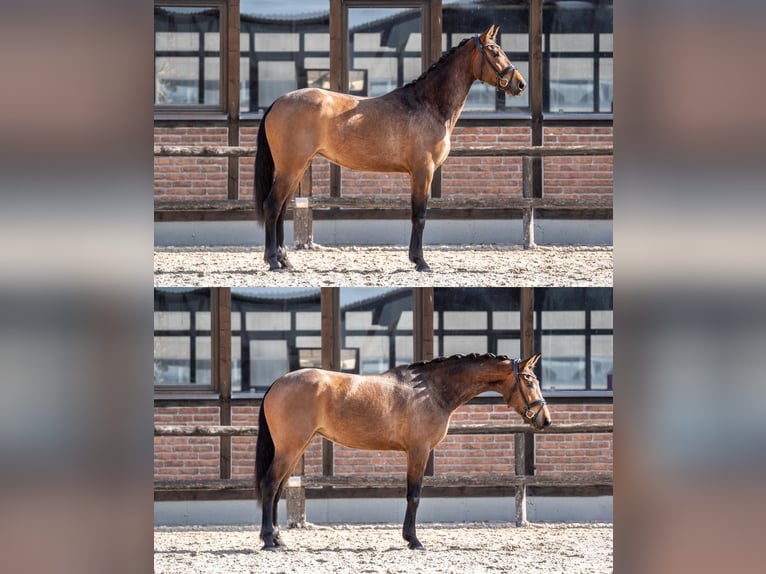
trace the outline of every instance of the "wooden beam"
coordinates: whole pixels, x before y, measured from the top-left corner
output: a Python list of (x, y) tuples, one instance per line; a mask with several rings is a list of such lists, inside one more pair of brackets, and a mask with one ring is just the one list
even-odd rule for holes
[[(594, 474), (587, 476), (530, 476), (520, 477), (514, 474), (501, 473), (492, 475), (478, 475), (474, 476), (456, 475), (433, 477), (424, 477), (424, 486), (444, 488), (459, 487), (472, 487), (517, 486), (522, 483), (528, 486), (555, 487), (612, 486), (614, 477), (610, 474)], [(362, 488), (366, 487), (381, 488), (404, 487), (407, 481), (403, 475), (369, 476), (336, 476), (310, 475), (298, 477), (292, 477), (286, 486), (288, 488)], [(254, 490), (252, 480), (244, 479), (218, 480), (193, 480), (154, 480), (154, 491), (185, 490)]]
[[(451, 149), (449, 157), (568, 157), (599, 156), (613, 156), (613, 145), (586, 145), (544, 146), (539, 144), (524, 146), (509, 146), (505, 145), (456, 147)], [(155, 145), (154, 150), (154, 157), (244, 157), (255, 156), (257, 148), (253, 146), (193, 146)]]
[[(217, 287), (211, 289), (211, 357), (212, 368), (211, 377), (214, 387), (219, 393), (219, 419), (221, 427), (226, 427), (231, 425), (231, 291), (229, 287)], [(231, 440), (230, 435), (220, 435), (219, 453), (220, 475), (223, 480), (231, 477)]]
[[(240, 142), (239, 133), (240, 99), (239, 95), (240, 73), (240, 0), (227, 0), (226, 47), (226, 57), (221, 59), (226, 62), (227, 71), (226, 80), (226, 109), (229, 146), (238, 146)], [(239, 198), (239, 158), (231, 155), (228, 160), (227, 171), (227, 198), (234, 200)]]
[[(527, 424), (451, 424), (448, 429), (448, 435), (485, 435), (522, 433), (527, 434), (576, 434), (613, 433), (613, 424), (561, 423), (539, 430)], [(256, 436), (259, 428), (253, 425), (228, 426), (216, 425), (155, 425), (154, 430), (154, 436), (196, 436), (200, 437), (219, 436)]]
[[(322, 369), (335, 371), (340, 370), (341, 325), (339, 287), (321, 287), (321, 313)], [(322, 437), (322, 475), (331, 476), (334, 472), (334, 450), (333, 443)]]
[[(586, 210), (613, 210), (613, 200), (611, 196), (583, 198), (579, 197), (567, 198), (554, 197), (550, 198), (527, 198), (516, 196), (496, 196), (492, 197), (460, 197), (431, 199), (429, 203), (429, 211), (448, 209), (458, 210), (463, 209), (485, 210), (506, 209), (523, 209)], [(313, 209), (357, 209), (404, 210), (409, 208), (410, 199), (403, 197), (345, 197), (313, 196), (307, 199), (309, 207)], [(235, 212), (254, 213), (253, 201), (241, 200), (157, 200), (154, 206), (156, 212), (214, 211), (224, 213)]]

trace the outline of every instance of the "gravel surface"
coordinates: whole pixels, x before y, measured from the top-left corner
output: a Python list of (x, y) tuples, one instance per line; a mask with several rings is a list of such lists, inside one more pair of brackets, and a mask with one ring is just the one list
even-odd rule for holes
[(478, 572), (596, 574), (613, 572), (613, 524), (535, 524), (522, 528), (506, 523), (422, 524), (418, 527), (418, 535), (426, 551), (410, 551), (401, 537), (401, 525), (358, 525), (312, 526), (302, 529), (282, 530), (282, 539), (289, 547), (275, 552), (262, 552), (257, 526), (199, 527), (156, 527), (154, 538), (154, 573), (161, 573), (326, 573), (395, 573), (456, 572), (467, 574)]
[(154, 286), (231, 286), (236, 287), (311, 286), (434, 286), (439, 287), (504, 286), (508, 287), (591, 286), (611, 287), (613, 280), (613, 247), (545, 246), (525, 250), (519, 246), (473, 245), (468, 246), (428, 246), (423, 253), (432, 269), (432, 273), (418, 273), (408, 260), (406, 246), (369, 246), (319, 247), (309, 250), (293, 250), (289, 255), (295, 270), (288, 272), (268, 272), (262, 257), (262, 247), (156, 247), (154, 255)]

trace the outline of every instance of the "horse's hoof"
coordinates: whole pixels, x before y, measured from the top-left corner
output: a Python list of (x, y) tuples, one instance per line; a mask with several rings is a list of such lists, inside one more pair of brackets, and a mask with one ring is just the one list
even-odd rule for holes
[(288, 271), (288, 269), (280, 267), (279, 265), (275, 266), (270, 266), (269, 271), (272, 272), (283, 272)]
[(424, 551), (425, 549), (422, 544), (419, 541), (409, 542), (409, 549), (414, 550)]
[(261, 550), (264, 551), (272, 552), (276, 552), (277, 551), (277, 547), (272, 545), (273, 546), (264, 545)]
[(421, 272), (431, 272), (431, 269), (428, 264), (423, 261), (423, 262), (417, 264), (416, 269), (416, 271)]
[(293, 265), (286, 259), (280, 260), (280, 264), (283, 270), (289, 271), (293, 271), (294, 269)]

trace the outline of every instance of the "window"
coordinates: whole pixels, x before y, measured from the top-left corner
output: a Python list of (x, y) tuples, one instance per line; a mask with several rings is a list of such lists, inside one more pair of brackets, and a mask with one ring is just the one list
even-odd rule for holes
[(448, 356), (456, 354), (481, 353), (491, 353), (519, 358), (520, 348), (519, 296), (519, 289), (483, 288), (461, 289), (443, 288), (435, 288), (434, 293), (434, 355), (439, 356)]
[[(340, 293), (341, 319), (341, 362), (346, 358), (357, 357), (358, 364), (353, 372), (364, 374), (381, 373), (397, 365), (413, 363), (413, 339), (412, 290), (406, 289), (341, 288)], [(344, 370), (351, 370), (351, 365), (346, 362)]]
[(154, 387), (177, 387), (182, 386), (212, 390), (211, 372), (210, 293), (209, 289), (154, 289)]
[[(498, 0), (487, 2), (483, 0), (459, 0), (444, 3), (443, 14), (442, 50), (445, 51), (459, 44), (463, 39), (485, 31), (492, 23), (500, 26), (499, 43), (513, 64), (525, 78), (528, 78), (529, 66), (529, 9), (528, 2), (509, 3)], [(529, 92), (525, 91), (521, 96), (513, 97), (498, 91), (493, 87), (475, 81), (470, 91), (463, 112), (497, 112), (529, 111)]]
[(348, 93), (366, 96), (380, 96), (415, 79), (421, 74), (423, 67), (422, 9), (420, 7), (386, 8), (354, 7), (356, 3), (350, 1), (347, 15), (348, 27)]
[(155, 105), (158, 110), (170, 110), (180, 108), (206, 109), (221, 110), (224, 99), (221, 93), (223, 82), (222, 54), (223, 5), (212, 2), (198, 5), (184, 5), (165, 3), (154, 5), (154, 47)]
[(329, 88), (330, 53), (329, 24), (329, 0), (307, 0), (266, 3), (255, 0), (241, 0), (240, 7), (240, 106), (242, 113), (255, 112), (264, 112), (273, 101), (283, 94), (296, 89), (308, 87)]
[(302, 367), (321, 366), (321, 351), (319, 365), (313, 361), (321, 349), (321, 330), (320, 289), (290, 288), (273, 289), (243, 288), (233, 288), (231, 294), (231, 338), (232, 392), (265, 392), (276, 379), (288, 372)]
[(611, 378), (613, 362), (612, 288), (546, 288), (535, 290), (535, 346), (542, 354), (542, 370), (540, 378), (544, 390), (611, 390)]
[(546, 112), (557, 113), (584, 112), (595, 113), (612, 111), (613, 93), (613, 50), (612, 41), (613, 11), (612, 1), (595, 1), (586, 2), (563, 1), (543, 4), (543, 70), (544, 80), (543, 107)]

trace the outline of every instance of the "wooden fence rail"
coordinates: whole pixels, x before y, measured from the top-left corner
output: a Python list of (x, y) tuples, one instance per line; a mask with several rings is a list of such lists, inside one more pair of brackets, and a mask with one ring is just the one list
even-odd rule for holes
[[(451, 148), (450, 157), (554, 157), (579, 156), (613, 156), (613, 146), (573, 145), (571, 146), (479, 146), (457, 147)], [(253, 146), (186, 146), (158, 145), (154, 148), (154, 156), (161, 157), (251, 157), (255, 156), (257, 148)]]
[[(523, 248), (527, 249), (534, 248), (534, 218), (536, 209), (579, 211), (587, 210), (611, 214), (613, 203), (611, 197), (561, 198), (533, 197), (530, 175), (533, 158), (584, 156), (613, 156), (613, 146), (576, 145), (564, 146), (495, 146), (457, 147), (451, 149), (450, 157), (522, 157), (524, 164), (524, 173), (521, 197), (457, 198), (433, 198), (428, 202), (431, 210), (450, 209), (468, 209), (499, 210), (518, 209), (522, 211)], [(296, 247), (310, 247), (313, 243), (313, 220), (312, 209), (364, 209), (381, 210), (410, 208), (410, 198), (351, 197), (320, 197), (311, 195), (310, 177), (304, 177), (305, 182), (292, 204), (295, 217), (294, 234)], [(163, 218), (176, 217), (187, 217), (191, 214), (209, 213), (249, 215), (255, 211), (253, 202), (231, 199), (214, 201), (155, 201), (156, 217)], [(181, 146), (159, 145), (154, 147), (154, 156), (159, 157), (253, 157), (258, 149), (252, 146)]]
[[(515, 487), (516, 525), (521, 526), (526, 525), (526, 486), (553, 486), (557, 487), (578, 486), (592, 487), (613, 486), (612, 474), (592, 474), (587, 476), (563, 477), (539, 476), (520, 474), (496, 474), (489, 476), (425, 477), (423, 486), (438, 487)], [(395, 477), (305, 475), (291, 477), (287, 484), (286, 497), (289, 527), (305, 524), (305, 488), (333, 487), (344, 488), (394, 488), (403, 487), (403, 479)], [(521, 435), (515, 441), (516, 469), (524, 467), (520, 463), (524, 456), (524, 436), (530, 434), (613, 433), (613, 424), (570, 423), (554, 425), (543, 430), (538, 430), (523, 424), (457, 424), (449, 426), (448, 435), (476, 435), (515, 434)], [(158, 437), (169, 436), (206, 437), (257, 436), (258, 426), (168, 425), (156, 425), (153, 434)], [(155, 491), (225, 491), (229, 490), (254, 491), (253, 479), (214, 479), (210, 480), (161, 480), (154, 483)]]

